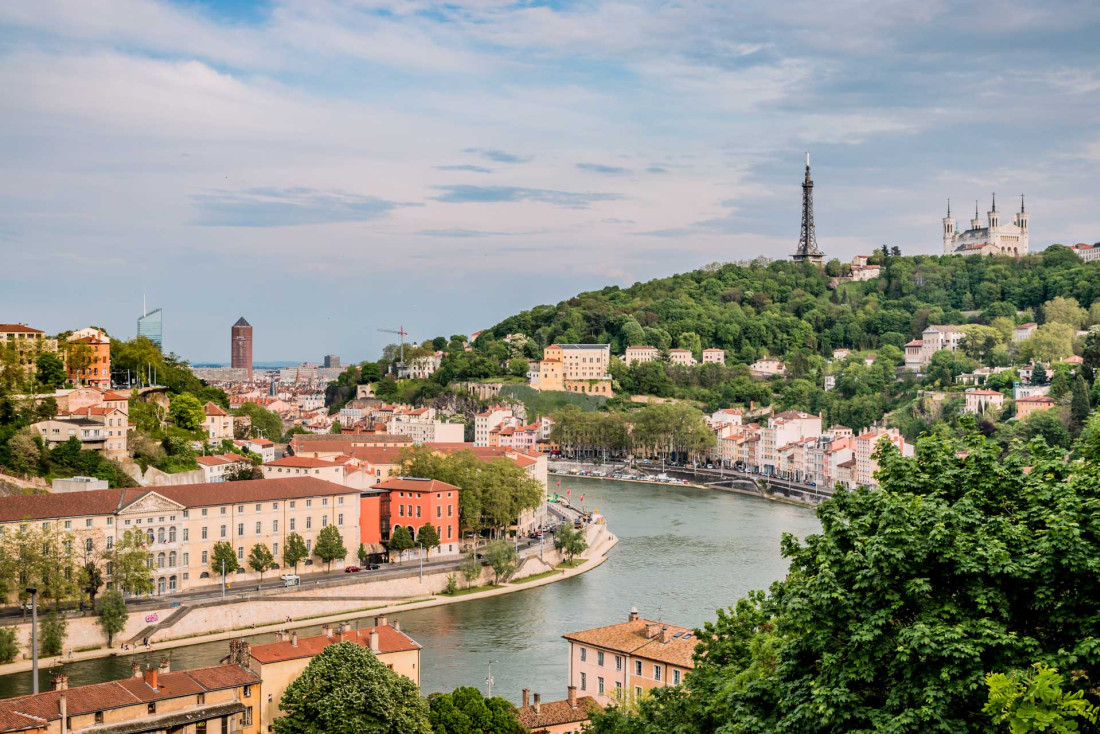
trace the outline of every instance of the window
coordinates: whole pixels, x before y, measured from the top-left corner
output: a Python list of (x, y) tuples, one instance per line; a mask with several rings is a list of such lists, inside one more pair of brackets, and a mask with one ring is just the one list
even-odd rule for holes
[(615, 655), (615, 667), (617, 671), (621, 671), (623, 667), (623, 658), (619, 655)]
[(343, 521), (344, 515), (340, 513), (337, 518), (337, 523), (340, 527), (341, 526), (343, 525)]
[(91, 538), (86, 538), (84, 544), (85, 552), (90, 553), (93, 551), (93, 542)]
[(244, 535), (244, 523), (238, 523), (237, 533), (238, 537), (240, 537)]
[(257, 512), (261, 512), (261, 504), (256, 504), (255, 507), (255, 511)]
[(620, 681), (616, 681), (615, 683), (616, 693), (617, 697), (621, 697), (622, 687), (622, 682)]
[(343, 498), (342, 496), (338, 498), (338, 504), (342, 505), (343, 503), (344, 505), (344, 496)]
[(206, 526), (201, 527), (201, 539), (205, 541), (208, 537), (208, 530)]
[(243, 513), (244, 511), (244, 506), (242, 505), (238, 505), (237, 510), (238, 513)]
[(226, 716), (221, 718), (221, 734), (229, 734), (229, 718), (230, 717)]
[(399, 505), (399, 516), (404, 516), (404, 505)]
[(72, 525), (72, 523), (70, 520), (66, 520), (64, 526), (66, 530), (71, 529)]
[(106, 574), (110, 577), (113, 573), (113, 563), (114, 562), (108, 561), (106, 565)]
[(307, 499), (306, 502), (306, 507), (308, 508), (312, 506), (312, 501), (311, 499)]
[(188, 542), (189, 540), (189, 530), (190, 529), (186, 528), (182, 530), (182, 538), (183, 542)]
[(147, 713), (151, 715), (156, 713), (156, 702), (151, 702), (147, 704)]
[(324, 528), (328, 526), (328, 517), (326, 516), (322, 516), (322, 528)]
[(307, 516), (306, 521), (306, 528), (307, 530), (311, 529), (312, 525), (312, 518)]
[(94, 724), (102, 724), (104, 721), (104, 711), (96, 711), (94, 714)]
[(295, 509), (296, 505), (296, 502), (294, 501), (290, 501), (289, 505), (290, 509)]
[(582, 662), (586, 662), (587, 658), (587, 649), (581, 646), (580, 651), (580, 661)]
[(597, 651), (597, 662), (598, 666), (603, 667), (605, 663), (605, 655), (604, 651)]
[(296, 520), (295, 518), (291, 518), (289, 528), (291, 532), (295, 531), (296, 524)]
[(252, 686), (250, 685), (245, 685), (243, 689), (243, 694), (242, 692), (243, 697), (250, 697), (251, 695)]
[(221, 507), (220, 508), (220, 514), (224, 516), (225, 515), (227, 514), (227, 507), (223, 506)]
[(107, 520), (107, 525), (109, 526), (113, 525), (113, 517), (108, 517)]
[(197, 694), (197, 699), (196, 703), (200, 705), (206, 704), (205, 703), (205, 692)]
[(255, 524), (255, 533), (257, 534), (261, 534), (262, 530), (262, 522), (258, 521)]
[(661, 667), (655, 663), (653, 666), (653, 678), (656, 682), (661, 680)]
[(223, 524), (223, 525), (220, 526), (220, 537), (222, 538), (226, 538), (227, 536), (227, 526)]
[(640, 686), (635, 686), (634, 689), (634, 694), (635, 698), (640, 698), (642, 695), (642, 687)]
[(162, 552), (157, 555), (157, 568), (165, 568), (165, 554)]
[(114, 542), (113, 536), (107, 536), (106, 539), (106, 546), (107, 550), (109, 550), (113, 549), (113, 540)]
[(243, 546), (239, 546), (237, 550), (237, 556), (238, 560), (243, 560), (244, 558), (244, 548)]
[[(307, 552), (310, 553), (312, 552), (312, 540), (307, 538), (306, 542)], [(306, 565), (310, 565), (311, 561), (307, 560)]]
[(278, 531), (279, 522), (278, 519), (274, 519), (272, 523), (273, 532), (277, 533)]
[(272, 547), (272, 552), (273, 556), (278, 557), (278, 542), (273, 542)]
[(203, 550), (201, 556), (201, 563), (204, 565), (208, 563), (208, 551)]
[(673, 670), (673, 685), (680, 685), (681, 681), (681, 672), (678, 670)]
[(168, 541), (173, 543), (176, 542), (177, 536), (177, 532), (175, 526), (171, 526), (168, 531)]
[(327, 506), (328, 504), (328, 498), (326, 497), (324, 498), (322, 498), (322, 506)]
[(175, 567), (177, 564), (177, 554), (175, 551), (171, 551), (168, 556), (168, 565), (171, 567)]
[(182, 555), (182, 564), (185, 568), (189, 566), (189, 553), (185, 551)]
[(441, 518), (442, 516), (442, 509), (441, 505), (436, 507), (437, 513), (437, 518)]
[(598, 693), (603, 696), (605, 689), (605, 682), (603, 676), (597, 678), (598, 688)]
[(278, 510), (278, 502), (274, 502), (273, 504), (272, 502), (272, 509), (274, 510)]
[(584, 672), (580, 672), (580, 689), (583, 691), (587, 690), (587, 674)]
[(419, 518), (421, 517), (421, 506), (417, 505), (416, 508), (416, 517)]
[(447, 510), (447, 516), (452, 518), (453, 514), (453, 505), (448, 505)]
[(635, 661), (635, 675), (640, 676), (642, 675), (642, 661)]

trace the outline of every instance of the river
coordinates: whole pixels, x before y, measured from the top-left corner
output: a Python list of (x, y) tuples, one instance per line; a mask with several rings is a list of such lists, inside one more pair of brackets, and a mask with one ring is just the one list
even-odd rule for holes
[[(568, 675), (568, 645), (560, 636), (568, 632), (625, 621), (630, 608), (635, 605), (643, 617), (691, 627), (712, 619), (717, 608), (729, 606), (751, 589), (765, 588), (786, 573), (787, 564), (779, 552), (780, 535), (788, 531), (801, 538), (820, 528), (812, 510), (731, 493), (686, 487), (561, 477), (561, 493), (570, 490), (575, 503), (583, 496), (585, 509), (599, 509), (620, 541), (606, 562), (590, 572), (559, 582), (512, 594), (396, 614), (406, 632), (422, 645), (422, 686), (425, 693), (474, 684), (484, 691), (490, 660), (495, 692), (517, 702), (523, 687), (543, 693), (544, 701), (564, 698)], [(72, 687), (127, 676), (133, 659), (145, 662), (145, 655), (78, 662), (64, 666)], [(227, 651), (227, 642), (214, 642), (170, 650), (174, 671), (216, 664)], [(30, 672), (0, 677), (0, 699), (30, 692)], [(50, 671), (41, 671), (41, 690), (48, 690)], [(271, 634), (250, 638), (257, 642), (273, 641)], [(318, 627), (301, 630), (300, 634), (319, 634)], [(151, 663), (164, 655), (155, 651), (148, 656)]]

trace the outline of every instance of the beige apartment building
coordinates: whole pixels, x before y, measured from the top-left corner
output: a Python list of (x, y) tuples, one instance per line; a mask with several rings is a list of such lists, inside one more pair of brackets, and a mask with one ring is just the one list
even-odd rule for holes
[(36, 694), (19, 696), (0, 701), (0, 733), (43, 734), (168, 734), (259, 734), (255, 710), (259, 700), (260, 679), (255, 673), (237, 664), (227, 664), (172, 673), (167, 658), (159, 666), (144, 669), (134, 661), (130, 678), (70, 688), (67, 674), (54, 674), (52, 690)]
[[(16, 532), (21, 525), (30, 523), (72, 534), (78, 546), (91, 553), (112, 549), (128, 530), (146, 534), (156, 596), (220, 583), (220, 575), (211, 566), (213, 546), (221, 540), (231, 544), (243, 568), (229, 582), (257, 581), (260, 575), (247, 568), (247, 556), (256, 543), (268, 545), (280, 566), (287, 535), (295, 532), (302, 536), (311, 554), (321, 530), (331, 524), (338, 528), (351, 555), (359, 541), (359, 491), (311, 477), (297, 477), (276, 481), (254, 480), (143, 488), (96, 490), (59, 494), (0, 497), (0, 532)], [(311, 556), (296, 569), (301, 574), (324, 570), (324, 565)], [(104, 569), (108, 587), (112, 586), (110, 563)]]
[(603, 705), (619, 700), (635, 700), (651, 689), (681, 684), (685, 675), (694, 668), (693, 653), (698, 641), (692, 630), (640, 618), (636, 609), (631, 609), (626, 622), (567, 634), (562, 637), (570, 642), (570, 686), (575, 686), (580, 695), (590, 695)]
[(251, 646), (243, 641), (232, 643), (243, 657), (247, 658), (249, 668), (262, 679), (260, 690), (259, 732), (269, 732), (274, 719), (281, 715), (279, 705), (288, 686), (299, 677), (314, 657), (330, 645), (342, 642), (351, 642), (368, 649), (388, 668), (420, 685), (420, 645), (400, 629), (398, 621), (390, 623), (386, 616), (375, 617), (375, 626), (353, 630), (348, 622), (337, 625), (323, 625), (321, 635), (299, 638), (296, 631), (276, 633), (276, 642)]
[(204, 414), (203, 429), (209, 440), (217, 442), (226, 439), (230, 440), (234, 439), (234, 417), (221, 407), (211, 402), (207, 402), (204, 406)]
[(684, 366), (693, 366), (698, 363), (690, 350), (677, 348), (669, 350), (669, 363)]
[(28, 326), (24, 324), (0, 324), (0, 345), (10, 346), (14, 349), (22, 366), (29, 371), (36, 369), (35, 361), (42, 352), (57, 352), (57, 339), (48, 339), (43, 331)]
[(710, 363), (721, 364), (725, 364), (725, 350), (714, 348), (703, 349), (702, 356), (702, 362), (705, 364)]
[(495, 405), (475, 415), (475, 425), (473, 446), (478, 447), (484, 447), (489, 446), (489, 438), (492, 431), (507, 422), (512, 422), (515, 416), (511, 408), (501, 405)]
[(631, 346), (626, 348), (624, 356), (624, 364), (628, 367), (635, 363), (643, 363), (657, 361), (659, 358), (659, 350), (651, 346), (641, 345), (643, 346)]

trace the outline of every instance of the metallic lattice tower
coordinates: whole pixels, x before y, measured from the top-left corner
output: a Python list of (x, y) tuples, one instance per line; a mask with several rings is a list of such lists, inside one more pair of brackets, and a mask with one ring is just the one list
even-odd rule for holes
[(801, 234), (797, 250), (792, 259), (797, 262), (811, 262), (817, 264), (822, 264), (825, 254), (819, 249), (816, 239), (813, 211), (813, 183), (810, 173), (810, 158), (808, 152), (806, 158), (805, 178), (802, 185), (803, 193)]

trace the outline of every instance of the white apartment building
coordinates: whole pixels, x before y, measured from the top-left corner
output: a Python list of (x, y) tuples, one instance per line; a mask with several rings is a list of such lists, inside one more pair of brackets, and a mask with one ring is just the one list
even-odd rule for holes
[(921, 339), (913, 340), (905, 344), (905, 364), (908, 369), (919, 372), (929, 365), (933, 354), (944, 349), (956, 351), (961, 343), (965, 335), (958, 326), (948, 325), (929, 325), (922, 333)]
[(690, 350), (678, 348), (669, 350), (669, 363), (684, 366), (693, 366), (698, 363)]
[(895, 445), (906, 455), (912, 455), (912, 446), (906, 444), (905, 440), (896, 429), (886, 429), (876, 428), (865, 432), (855, 438), (855, 480), (858, 485), (872, 487), (877, 486), (877, 480), (873, 477), (878, 468), (877, 461), (871, 458), (881, 440), (885, 438)]
[(760, 457), (760, 464), (766, 472), (777, 472), (781, 470), (778, 450), (790, 444), (809, 438), (815, 438), (822, 433), (822, 416), (793, 410), (783, 412), (770, 417), (768, 424), (762, 431), (762, 453)]
[(487, 410), (475, 415), (474, 447), (489, 447), (489, 435), (492, 430), (499, 427), (507, 421), (516, 418), (513, 412), (508, 406), (490, 406)]

